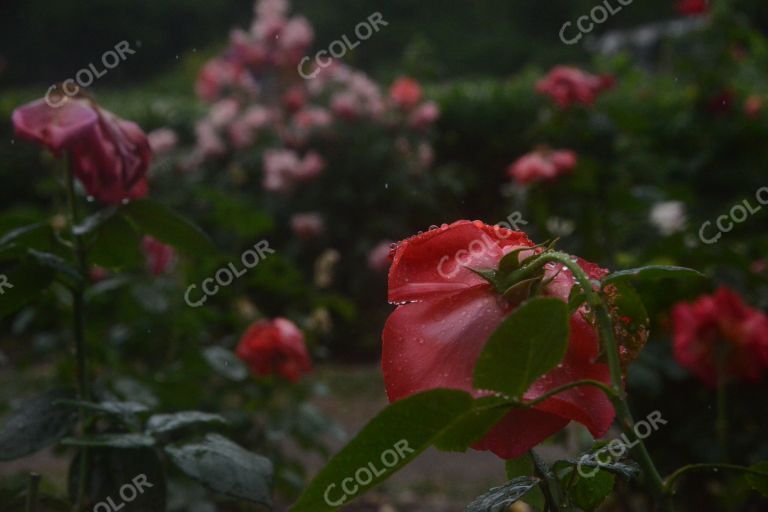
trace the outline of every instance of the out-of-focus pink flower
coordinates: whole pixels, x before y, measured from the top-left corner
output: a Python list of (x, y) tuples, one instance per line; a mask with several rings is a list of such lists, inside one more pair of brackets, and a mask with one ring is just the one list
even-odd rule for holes
[(707, 0), (678, 0), (676, 7), (679, 13), (685, 15), (692, 15), (701, 14), (705, 13), (709, 11), (709, 4)]
[(759, 117), (762, 111), (763, 105), (763, 101), (761, 97), (757, 95), (750, 95), (746, 100), (744, 106), (744, 112), (748, 117), (753, 119)]
[(419, 165), (422, 169), (426, 169), (432, 166), (434, 159), (434, 151), (431, 145), (427, 143), (420, 143), (417, 148), (417, 154)]
[(750, 272), (756, 274), (760, 274), (765, 273), (768, 268), (768, 262), (764, 259), (759, 259), (752, 262), (749, 267)]
[(394, 82), (390, 88), (389, 95), (392, 102), (399, 107), (405, 110), (411, 110), (421, 101), (422, 95), (422, 89), (419, 83), (414, 79), (407, 77), (401, 77)]
[(152, 131), (147, 135), (150, 147), (154, 154), (158, 155), (169, 152), (175, 148), (178, 142), (178, 137), (175, 131), (169, 128), (160, 128)]
[(303, 108), (306, 103), (306, 94), (303, 88), (298, 86), (295, 86), (288, 89), (282, 96), (282, 101), (285, 108), (291, 112), (296, 112)]
[(227, 98), (216, 102), (211, 107), (208, 118), (212, 126), (216, 128), (222, 128), (232, 123), (237, 116), (240, 108), (238, 101), (232, 98)]
[(270, 110), (260, 105), (255, 105), (248, 108), (243, 116), (243, 120), (251, 127), (258, 130), (267, 127), (274, 117)]
[(148, 235), (143, 237), (141, 244), (141, 249), (145, 256), (147, 269), (154, 275), (157, 276), (170, 272), (175, 264), (176, 258), (176, 253), (172, 246), (163, 243)]
[(514, 178), (518, 183), (525, 184), (533, 182), (546, 181), (552, 180), (560, 176), (573, 170), (577, 163), (578, 159), (576, 153), (570, 150), (555, 150), (541, 149), (525, 155), (509, 166), (507, 172), (509, 176)]
[(257, 39), (258, 41), (266, 43), (272, 42), (278, 38), (284, 29), (286, 22), (285, 18), (260, 17), (255, 19), (251, 27), (251, 31)]
[(311, 45), (314, 37), (314, 32), (308, 20), (302, 16), (297, 16), (290, 19), (287, 23), (279, 36), (278, 43), (280, 47), (286, 50), (297, 51), (303, 51)]
[(317, 153), (313, 151), (307, 153), (302, 161), (296, 176), (299, 180), (304, 181), (317, 177), (324, 170), (326, 163), (324, 159)]
[(255, 142), (258, 131), (267, 127), (273, 119), (273, 115), (270, 110), (260, 105), (254, 105), (247, 110), (241, 117), (232, 122), (229, 128), (229, 134), (231, 142), (235, 148), (242, 149), (250, 146)]
[(385, 272), (389, 269), (391, 262), (390, 254), (394, 244), (391, 240), (383, 240), (369, 251), (367, 260), (369, 269), (373, 270), (375, 272)]
[(197, 148), (204, 157), (216, 156), (220, 156), (226, 153), (226, 147), (224, 143), (214, 127), (210, 122), (205, 121), (201, 121), (196, 124)]
[(325, 227), (324, 219), (321, 215), (315, 212), (297, 213), (291, 217), (291, 229), (297, 236), (303, 239), (310, 239), (315, 238), (323, 234)]
[(263, 187), (268, 190), (278, 192), (287, 192), (293, 189), (296, 183), (309, 180), (319, 175), (326, 165), (324, 159), (318, 154), (314, 152), (308, 152), (302, 160), (294, 150), (273, 149), (265, 151), (263, 159), (264, 173)]
[(674, 308), (672, 314), (674, 337), (674, 355), (680, 365), (689, 370), (707, 384), (713, 387), (718, 384), (718, 363), (723, 364), (724, 376), (733, 377), (755, 382), (761, 379), (768, 368), (768, 317), (760, 311), (746, 305), (738, 295), (728, 288), (722, 287), (712, 295), (701, 296), (693, 303), (678, 303)]
[(291, 382), (298, 382), (303, 375), (312, 371), (311, 359), (306, 347), (304, 335), (294, 323), (284, 318), (277, 318), (273, 320), (263, 320), (252, 324), (242, 337), (236, 349), (237, 356), (245, 362), (255, 374), (262, 376), (270, 376), (277, 375)]
[(577, 68), (565, 66), (557, 66), (550, 71), (547, 76), (540, 80), (536, 86), (536, 92), (550, 96), (561, 108), (567, 108), (574, 104), (592, 105), (601, 92), (612, 87), (615, 81), (613, 77), (605, 75), (601, 76), (592, 75)]
[(231, 34), (229, 52), (233, 61), (238, 62), (251, 68), (258, 68), (268, 62), (268, 50), (262, 42), (253, 40), (250, 34), (241, 30), (234, 30)]
[(293, 181), (292, 177), (300, 165), (300, 160), (298, 155), (295, 151), (289, 150), (283, 150), (271, 149), (264, 152), (263, 159), (263, 166), (264, 172), (263, 185), (266, 190), (278, 192), (288, 192), (292, 187)]
[(413, 112), (410, 116), (410, 123), (412, 127), (419, 129), (424, 129), (430, 127), (439, 117), (440, 113), (438, 105), (434, 101), (429, 101), (422, 104), (417, 108)]
[(308, 130), (319, 128), (324, 128), (330, 125), (333, 119), (331, 113), (326, 109), (319, 107), (309, 107), (301, 110), (295, 114), (293, 119), (296, 126), (301, 129)]
[(26, 104), (13, 111), (12, 119), (17, 136), (48, 147), (58, 156), (66, 152), (76, 177), (82, 183), (88, 194), (105, 203), (116, 204), (128, 199), (136, 199), (145, 196), (148, 191), (146, 173), (152, 156), (152, 152), (146, 135), (137, 124), (120, 118), (87, 100), (69, 98), (57, 108), (52, 107), (43, 99)]
[(230, 61), (220, 58), (216, 58), (206, 63), (200, 72), (196, 82), (195, 89), (198, 97), (206, 101), (215, 101), (222, 93), (224, 88), (232, 86), (238, 82), (240, 76), (243, 72), (242, 68), (238, 65)]
[(345, 91), (334, 94), (331, 100), (331, 109), (336, 116), (342, 119), (349, 120), (354, 120), (358, 118), (360, 114), (360, 108), (358, 104), (356, 96), (350, 92)]
[(259, 0), (254, 7), (255, 14), (260, 18), (284, 18), (287, 14), (289, 6), (288, 0)]

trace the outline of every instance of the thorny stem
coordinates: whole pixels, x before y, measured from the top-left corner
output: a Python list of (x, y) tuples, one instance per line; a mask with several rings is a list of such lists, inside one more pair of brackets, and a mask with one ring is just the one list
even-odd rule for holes
[[(75, 345), (76, 367), (79, 400), (90, 401), (91, 397), (87, 364), (85, 330), (85, 318), (83, 290), (76, 286), (72, 288), (73, 310), (74, 319), (73, 330)], [(74, 245), (74, 251), (80, 273), (83, 279), (87, 279), (87, 263), (84, 245), (82, 240), (75, 230), (79, 220), (75, 191), (75, 180), (72, 166), (67, 164), (66, 182), (70, 229)], [(89, 456), (87, 448), (83, 447), (81, 451), (79, 478), (75, 512), (84, 510), (86, 489), (89, 472)], [(88, 413), (82, 406), (79, 410), (79, 421), (82, 433), (87, 433)]]
[(660, 475), (643, 442), (636, 435), (634, 431), (634, 421), (626, 401), (626, 397), (623, 387), (623, 380), (617, 344), (615, 340), (609, 312), (605, 304), (593, 287), (592, 282), (586, 273), (571, 256), (560, 252), (545, 252), (538, 257), (526, 267), (526, 271), (535, 271), (550, 262), (562, 264), (570, 270), (584, 292), (586, 301), (596, 316), (600, 338), (603, 346), (609, 368), (613, 393), (608, 395), (614, 406), (618, 420), (622, 429), (629, 439), (633, 440), (633, 446), (631, 450), (641, 467), (648, 485), (661, 510), (667, 512), (672, 510), (671, 505), (665, 493), (665, 488)]

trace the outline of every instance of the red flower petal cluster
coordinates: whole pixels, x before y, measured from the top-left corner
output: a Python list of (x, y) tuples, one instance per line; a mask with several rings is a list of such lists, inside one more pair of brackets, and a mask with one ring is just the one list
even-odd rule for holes
[(145, 196), (148, 191), (146, 175), (152, 154), (146, 134), (135, 123), (124, 120), (84, 99), (69, 99), (58, 108), (51, 107), (46, 101), (41, 99), (19, 107), (13, 113), (12, 119), (17, 136), (47, 147), (59, 156), (65, 151), (68, 155), (75, 174), (84, 186), (88, 194), (105, 203), (115, 204), (127, 199), (136, 199)]
[(298, 382), (302, 375), (309, 373), (312, 369), (311, 359), (306, 348), (304, 336), (295, 324), (284, 318), (277, 318), (272, 320), (263, 320), (252, 324), (242, 337), (236, 349), (236, 353), (240, 359), (247, 363), (254, 373), (261, 376), (277, 375), (291, 382)]
[(712, 388), (718, 384), (718, 363), (723, 364), (725, 375), (751, 381), (759, 381), (768, 369), (768, 315), (746, 305), (740, 296), (726, 287), (721, 287), (714, 294), (702, 296), (692, 303), (680, 303), (675, 306), (672, 313), (674, 337), (674, 355), (679, 364), (693, 373)]
[(525, 184), (533, 182), (546, 181), (552, 180), (573, 170), (577, 163), (578, 159), (576, 153), (570, 150), (557, 150), (553, 151), (545, 149), (532, 152), (521, 157), (509, 166), (507, 172), (509, 176), (515, 179), (518, 183)]
[(561, 108), (567, 108), (575, 104), (591, 105), (601, 92), (612, 87), (614, 83), (613, 77), (607, 75), (599, 76), (588, 73), (577, 68), (565, 66), (557, 66), (550, 71), (547, 76), (540, 80), (536, 85), (536, 92), (550, 96)]
[[(479, 394), (472, 386), (472, 376), (477, 359), (490, 335), (517, 306), (495, 292), (490, 283), (469, 269), (496, 269), (503, 256), (516, 249), (534, 246), (524, 233), (464, 220), (434, 229), (401, 242), (393, 251), (393, 260), (389, 275), (389, 300), (399, 305), (387, 320), (383, 333), (383, 371), (388, 397), (393, 402), (418, 392), (435, 388), (453, 388)], [(521, 455), (574, 420), (584, 424), (595, 437), (603, 436), (614, 419), (614, 408), (601, 390), (595, 388), (581, 387), (563, 392), (529, 409), (514, 409), (475, 445), (475, 449), (490, 450), (502, 458), (513, 458)], [(592, 379), (610, 383), (608, 366), (598, 361), (598, 337), (588, 312), (582, 305), (571, 317), (569, 347), (562, 363), (536, 381), (524, 395), (525, 399), (533, 399), (558, 386), (580, 379)], [(553, 264), (546, 266), (544, 295), (557, 297), (566, 302), (575, 281), (570, 272)], [(603, 277), (607, 271), (580, 259), (579, 264), (594, 280)], [(521, 258), (533, 253), (523, 250)]]
[(709, 4), (707, 0), (678, 0), (677, 5), (677, 10), (680, 14), (687, 15), (692, 15), (701, 14), (705, 13), (709, 11)]

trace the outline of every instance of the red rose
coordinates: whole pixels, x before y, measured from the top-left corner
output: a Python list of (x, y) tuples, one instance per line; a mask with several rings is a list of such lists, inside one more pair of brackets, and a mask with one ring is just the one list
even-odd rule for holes
[[(496, 269), (502, 257), (515, 249), (534, 246), (524, 233), (464, 220), (423, 233), (402, 242), (396, 247), (389, 275), (389, 302), (399, 304), (384, 327), (382, 366), (388, 397), (393, 402), (418, 392), (435, 388), (455, 388), (479, 394), (471, 387), (474, 365), (488, 338), (518, 304), (509, 302), (496, 292), (488, 282), (469, 269)], [(513, 458), (521, 455), (574, 420), (584, 424), (595, 437), (603, 436), (614, 419), (614, 408), (601, 390), (581, 386), (559, 394), (530, 409), (514, 409), (475, 445), (475, 449), (490, 450), (502, 458)], [(560, 365), (537, 380), (525, 394), (525, 399), (533, 399), (558, 386), (580, 379), (594, 379), (608, 384), (610, 380), (608, 365), (598, 362), (598, 336), (583, 305), (570, 319), (570, 339), (567, 354)], [(566, 301), (575, 282), (571, 273), (553, 264), (545, 266), (545, 280), (552, 279), (542, 293)], [(600, 279), (607, 271), (580, 259), (579, 264), (594, 279)]]
[(137, 124), (124, 120), (86, 100), (80, 99), (68, 99), (58, 107), (53, 107), (41, 99), (27, 104), (15, 110), (12, 117), (15, 130), (18, 136), (48, 147), (58, 156), (63, 152), (67, 152), (76, 177), (81, 181), (88, 194), (105, 203), (119, 203), (127, 199), (135, 199), (145, 196), (148, 190), (146, 175), (152, 154), (147, 137)]
[(707, 13), (709, 10), (708, 0), (678, 0), (677, 5), (677, 9), (680, 14), (687, 15), (693, 15)]
[(599, 93), (613, 87), (615, 80), (609, 75), (600, 76), (594, 75), (573, 67), (563, 66), (557, 66), (550, 71), (547, 76), (540, 80), (536, 85), (536, 92), (550, 96), (561, 108), (567, 108), (574, 104), (580, 104), (589, 105), (593, 104)]
[(701, 296), (694, 303), (680, 303), (675, 306), (672, 313), (675, 357), (679, 364), (693, 373), (707, 384), (713, 387), (718, 384), (718, 357), (725, 357), (724, 368), (726, 375), (751, 381), (759, 381), (768, 367), (768, 316), (761, 312), (746, 305), (737, 294), (725, 287), (721, 287), (712, 295)]
[(303, 333), (290, 321), (284, 318), (277, 318), (273, 320), (263, 320), (252, 324), (242, 337), (237, 347), (236, 352), (241, 359), (246, 362), (255, 374), (263, 376), (277, 375), (292, 382), (298, 382), (302, 375), (308, 373), (312, 370), (311, 360), (306, 347)]
[(577, 164), (577, 156), (575, 152), (568, 150), (558, 150), (554, 151), (546, 150), (537, 150), (522, 157), (509, 166), (507, 172), (509, 176), (514, 178), (518, 183), (525, 184), (540, 181), (548, 181), (554, 179), (563, 174), (570, 172)]
[(389, 90), (390, 98), (395, 105), (405, 110), (410, 110), (418, 105), (422, 97), (422, 88), (418, 82), (408, 77), (401, 77), (394, 82)]

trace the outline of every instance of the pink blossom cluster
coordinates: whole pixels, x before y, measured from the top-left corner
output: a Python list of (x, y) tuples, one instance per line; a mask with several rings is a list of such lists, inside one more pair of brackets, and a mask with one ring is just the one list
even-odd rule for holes
[(574, 67), (564, 66), (557, 66), (536, 84), (536, 92), (550, 97), (562, 108), (568, 108), (575, 104), (592, 105), (600, 93), (613, 87), (615, 79), (609, 75), (594, 75)]
[(508, 175), (521, 184), (544, 181), (550, 181), (564, 174), (571, 172), (576, 166), (578, 159), (576, 153), (570, 150), (551, 150), (547, 148), (543, 148), (524, 155), (517, 160), (508, 167)]
[(190, 164), (195, 165), (209, 158), (223, 158), (242, 151), (258, 149), (262, 156), (262, 185), (268, 191), (288, 194), (299, 183), (317, 177), (326, 166), (327, 157), (313, 143), (330, 140), (342, 148), (344, 127), (362, 123), (380, 127), (383, 135), (405, 140), (409, 150), (398, 154), (412, 160), (418, 166), (431, 162), (431, 147), (425, 148), (424, 135), (439, 117), (439, 109), (434, 102), (424, 100), (420, 84), (409, 78), (401, 78), (394, 83), (388, 95), (366, 74), (337, 61), (306, 79), (299, 73), (298, 64), (307, 54), (313, 41), (313, 28), (303, 16), (289, 16), (288, 0), (258, 0), (255, 7), (255, 18), (249, 30), (233, 30), (227, 50), (203, 66), (196, 84), (197, 96), (211, 104), (208, 113), (196, 126), (197, 146)]

